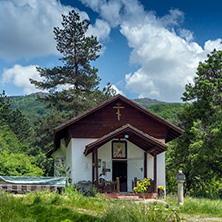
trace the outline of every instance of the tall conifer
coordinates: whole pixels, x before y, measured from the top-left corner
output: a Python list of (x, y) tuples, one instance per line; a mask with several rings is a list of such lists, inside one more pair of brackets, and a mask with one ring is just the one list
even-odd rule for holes
[(36, 87), (43, 90), (47, 90), (50, 92), (48, 96), (39, 99), (47, 103), (49, 107), (52, 106), (60, 110), (71, 112), (72, 114), (77, 115), (86, 110), (94, 106), (102, 100), (109, 98), (109, 93), (106, 89), (102, 92), (98, 88), (101, 79), (97, 76), (98, 69), (91, 66), (91, 62), (96, 60), (99, 56), (98, 53), (100, 52), (101, 46), (98, 42), (96, 36), (87, 36), (86, 34), (90, 23), (86, 19), (81, 21), (79, 14), (73, 10), (67, 15), (62, 15), (62, 28), (58, 27), (54, 28), (55, 39), (57, 43), (57, 50), (64, 56), (60, 59), (64, 66), (58, 66), (51, 69), (38, 67), (37, 68), (39, 75), (45, 79), (42, 81), (30, 80)]

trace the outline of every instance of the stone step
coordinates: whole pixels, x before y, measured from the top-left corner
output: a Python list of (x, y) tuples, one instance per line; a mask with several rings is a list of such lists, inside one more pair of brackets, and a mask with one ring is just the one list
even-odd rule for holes
[(124, 200), (138, 200), (139, 198), (139, 196), (127, 196), (123, 195), (125, 196), (117, 196), (117, 199)]

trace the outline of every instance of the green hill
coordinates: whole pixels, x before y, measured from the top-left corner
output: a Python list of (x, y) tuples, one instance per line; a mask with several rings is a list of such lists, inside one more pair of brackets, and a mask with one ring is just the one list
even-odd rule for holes
[(37, 96), (37, 95), (42, 96), (46, 95), (43, 93), (35, 93), (25, 96), (13, 96), (9, 97), (11, 105), (11, 109), (12, 108), (16, 109), (17, 108), (23, 112), (27, 117), (32, 118), (36, 118), (44, 114), (48, 113), (48, 111), (45, 107), (44, 104), (36, 100)]
[(184, 106), (184, 104), (180, 103), (164, 103), (160, 104), (157, 104), (147, 107), (147, 109), (156, 114), (164, 119), (174, 123), (176, 123), (178, 119), (177, 116), (177, 114), (181, 112), (183, 110)]
[(167, 103), (165, 102), (154, 99), (146, 98), (142, 98), (140, 99), (136, 99), (132, 100), (134, 101), (140, 105), (144, 107), (148, 107), (156, 104)]
[(151, 111), (152, 112), (165, 119), (172, 122), (177, 122), (177, 114), (183, 110), (184, 104), (180, 103), (169, 103), (161, 101), (154, 99), (147, 98), (144, 98), (140, 99), (134, 99), (135, 102)]

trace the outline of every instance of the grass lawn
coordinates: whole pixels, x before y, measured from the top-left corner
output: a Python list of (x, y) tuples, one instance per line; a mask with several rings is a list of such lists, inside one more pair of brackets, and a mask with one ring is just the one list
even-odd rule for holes
[(185, 215), (192, 216), (197, 215), (202, 218), (208, 218), (212, 217), (217, 218), (221, 218), (221, 222), (222, 220), (222, 201), (221, 199), (211, 200), (213, 199), (203, 198), (198, 198), (188, 197), (184, 198), (184, 203), (182, 206), (178, 206), (177, 201), (177, 196), (168, 195), (166, 199), (167, 203), (176, 208), (179, 210), (181, 215)]
[(128, 201), (106, 199), (103, 195), (97, 194), (96, 197), (86, 197), (79, 193), (68, 188), (64, 193), (60, 195), (56, 193), (46, 191), (42, 192), (31, 193), (23, 195), (18, 195), (8, 194), (4, 192), (0, 192), (0, 221), (3, 222), (21, 221), (28, 222), (62, 222), (78, 221), (113, 222), (121, 222), (125, 221), (130, 222), (175, 221), (180, 221), (180, 212), (184, 215), (200, 215), (204, 217), (222, 217), (222, 201), (220, 200), (197, 199), (193, 198), (186, 198), (184, 206), (178, 206), (176, 203), (176, 198), (172, 196), (167, 197), (167, 205), (159, 204), (151, 204), (145, 205), (142, 203), (138, 204)]

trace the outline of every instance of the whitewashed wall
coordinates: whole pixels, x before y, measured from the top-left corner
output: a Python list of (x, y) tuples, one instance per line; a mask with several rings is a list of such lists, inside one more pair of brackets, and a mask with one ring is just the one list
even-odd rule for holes
[(159, 153), (161, 154), (157, 155), (157, 187), (159, 186), (163, 186), (165, 191), (165, 195), (166, 193), (166, 180), (165, 165), (165, 152), (162, 152), (164, 153)]
[(69, 176), (71, 179), (72, 169), (72, 157), (71, 159), (72, 155), (71, 142), (72, 141), (70, 141), (66, 149), (66, 165), (69, 169), (70, 173)]
[[(61, 147), (56, 151), (52, 154), (53, 158), (60, 157), (66, 157), (67, 166), (70, 166), (71, 172), (71, 177), (73, 182), (76, 183), (82, 180), (92, 180), (92, 154), (85, 156), (83, 153), (85, 149), (85, 146), (92, 142), (93, 142), (97, 139), (72, 139), (66, 149), (64, 146), (64, 142), (61, 142)], [(132, 181), (134, 178), (136, 170), (138, 172), (139, 168), (144, 168), (144, 155), (144, 151), (134, 144), (128, 141), (127, 140), (127, 145), (128, 177), (127, 184), (128, 182), (128, 191), (132, 191)], [(101, 176), (107, 181), (112, 180), (112, 141), (105, 144), (98, 149), (98, 159), (101, 159), (101, 168), (98, 169), (99, 175), (102, 171), (103, 160), (106, 162), (106, 168), (110, 169), (110, 172), (107, 172), (105, 176)], [(164, 190), (166, 188), (165, 175), (165, 151), (157, 156), (157, 186), (164, 186)], [(154, 179), (154, 160), (153, 155), (147, 154), (147, 174), (148, 178)], [(141, 175), (144, 175), (144, 169), (142, 173), (141, 171)], [(137, 177), (141, 180), (140, 176)]]
[[(127, 155), (128, 165), (127, 174), (127, 180), (128, 192), (131, 192), (132, 190), (132, 182), (136, 176), (139, 179), (143, 179), (144, 177), (144, 151), (140, 148), (134, 144), (128, 141), (127, 142), (127, 146), (128, 150)], [(142, 171), (141, 169), (142, 167)]]
[(106, 172), (106, 175), (101, 177), (108, 181), (112, 181), (112, 153), (111, 146), (112, 142), (110, 142), (112, 141), (108, 142), (98, 149), (98, 159), (102, 159), (100, 160), (102, 161), (101, 168), (98, 169), (98, 174), (100, 175), (101, 171), (102, 173), (102, 169), (103, 161), (107, 162), (106, 163), (106, 168), (111, 170), (109, 171), (111, 172)]
[(53, 153), (52, 156), (54, 159), (54, 176), (61, 176), (59, 172), (59, 168), (64, 167), (65, 167), (66, 161), (66, 148), (64, 139), (63, 138), (60, 142), (60, 148)]
[(66, 155), (66, 148), (64, 139), (63, 138), (60, 142), (60, 148), (58, 149), (54, 152), (53, 152), (52, 156), (53, 158), (60, 157), (65, 157)]
[[(158, 155), (157, 156), (157, 187), (159, 186), (163, 186), (164, 188), (164, 192), (166, 196), (166, 177), (165, 160), (165, 152), (162, 153)], [(163, 139), (160, 140), (165, 143), (165, 140)]]
[(83, 153), (85, 149), (85, 146), (92, 142), (93, 142), (97, 139), (72, 139), (71, 141), (72, 143), (72, 147), (71, 145), (72, 150), (71, 154), (72, 158), (72, 163), (71, 176), (72, 180), (74, 183), (78, 183), (80, 181), (84, 180), (88, 181), (89, 179), (91, 182), (92, 178), (92, 154), (90, 154), (86, 156)]
[(153, 181), (154, 177), (154, 157), (152, 155), (148, 154), (147, 155), (147, 177), (152, 179)]

